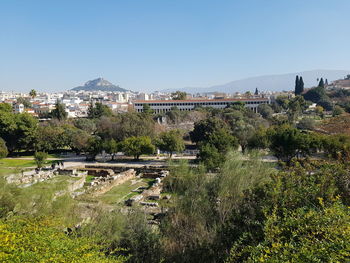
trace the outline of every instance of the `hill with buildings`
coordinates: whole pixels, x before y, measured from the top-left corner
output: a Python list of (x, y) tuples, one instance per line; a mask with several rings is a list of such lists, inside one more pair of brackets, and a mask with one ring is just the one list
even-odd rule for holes
[(86, 91), (102, 91), (109, 92), (107, 91), (114, 92), (123, 92), (128, 91), (116, 85), (115, 85), (108, 81), (102, 78), (96, 78), (98, 79), (91, 80), (86, 82), (83, 86), (79, 86), (72, 89), (72, 90), (77, 91), (83, 90)]

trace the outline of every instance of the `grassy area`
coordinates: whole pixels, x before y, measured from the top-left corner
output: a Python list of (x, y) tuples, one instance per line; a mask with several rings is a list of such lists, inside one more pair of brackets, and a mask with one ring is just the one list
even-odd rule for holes
[(20, 214), (42, 216), (49, 216), (53, 218), (62, 220), (69, 225), (75, 224), (81, 220), (74, 207), (78, 202), (70, 197), (67, 191), (67, 187), (73, 180), (77, 180), (79, 178), (73, 178), (66, 176), (58, 176), (43, 182), (39, 182), (27, 187), (19, 187), (14, 185), (6, 184), (5, 180), (0, 180), (0, 186), (2, 189), (2, 194), (12, 197), (9, 199), (4, 198), (5, 202), (14, 202), (16, 206), (15, 210)]
[(27, 160), (11, 158), (8, 158), (0, 160), (0, 167), (11, 167), (15, 168), (18, 167), (22, 168), (29, 167), (35, 167), (36, 165), (35, 161), (33, 160)]
[(14, 173), (14, 169), (8, 168), (0, 168), (0, 176), (3, 176), (9, 174)]
[[(30, 153), (21, 152), (17, 153), (14, 153), (13, 156), (9, 156), (7, 157), (18, 158), (34, 158), (34, 157), (33, 153)], [(48, 158), (62, 158), (62, 156), (63, 155), (54, 153), (52, 154), (48, 154)]]
[[(24, 170), (29, 170), (36, 167), (36, 164), (34, 160), (21, 159), (13, 158), (6, 158), (0, 160), (0, 176), (1, 176), (13, 173), (19, 173)], [(44, 163), (47, 165), (51, 165), (52, 161), (49, 160)]]
[(92, 182), (94, 180), (95, 176), (89, 175), (87, 175), (85, 182), (88, 183)]
[(53, 179), (42, 182), (37, 183), (27, 188), (25, 188), (25, 191), (27, 191), (33, 195), (37, 194), (50, 193), (65, 190), (67, 189), (68, 183), (72, 178), (71, 178), (67, 176), (58, 176), (54, 178)]
[(119, 203), (139, 193), (134, 192), (131, 191), (141, 186), (147, 187), (149, 186), (148, 184), (149, 180), (147, 179), (136, 179), (137, 181), (134, 180), (130, 180), (124, 183), (114, 187), (109, 191), (98, 198), (101, 201), (108, 204), (114, 204)]
[[(7, 168), (21, 168), (32, 167), (36, 167), (36, 163), (35, 163), (34, 159), (30, 160), (13, 158), (6, 158), (0, 160), (0, 168), (6, 167)], [(48, 165), (56, 161), (53, 161), (49, 160), (45, 162)]]

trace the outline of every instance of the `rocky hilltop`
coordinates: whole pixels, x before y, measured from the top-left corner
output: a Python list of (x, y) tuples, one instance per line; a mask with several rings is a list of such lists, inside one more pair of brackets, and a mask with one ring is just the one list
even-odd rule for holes
[(86, 82), (83, 86), (79, 86), (72, 89), (73, 90), (78, 91), (82, 90), (87, 91), (97, 91), (124, 92), (128, 90), (122, 88), (117, 85), (115, 85), (108, 81), (102, 78), (96, 78), (98, 79), (91, 80)]

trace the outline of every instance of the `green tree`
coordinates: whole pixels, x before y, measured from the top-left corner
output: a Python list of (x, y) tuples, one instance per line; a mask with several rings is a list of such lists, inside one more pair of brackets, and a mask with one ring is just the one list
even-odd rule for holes
[(299, 124), (298, 122), (297, 127), (298, 129), (307, 130), (313, 130), (315, 127), (315, 120), (312, 118), (308, 118), (306, 117), (299, 121)]
[(167, 121), (171, 121), (172, 123), (176, 124), (183, 121), (184, 120), (187, 115), (188, 117), (189, 112), (187, 111), (181, 111), (175, 106), (171, 108), (171, 110), (165, 113), (166, 117), (167, 117)]
[(55, 105), (55, 109), (51, 111), (51, 116), (54, 118), (59, 120), (60, 121), (67, 119), (68, 114), (65, 109), (65, 105), (57, 100)]
[(78, 129), (68, 130), (69, 134), (68, 135), (69, 141), (68, 145), (69, 143), (70, 148), (78, 154), (79, 154), (82, 152), (88, 152), (89, 148), (89, 142), (90, 144), (93, 136), (89, 133), (83, 130)]
[(8, 154), (8, 152), (5, 141), (1, 138), (0, 139), (0, 159), (5, 158)]
[(276, 103), (280, 106), (285, 110), (289, 109), (288, 108), (289, 102), (289, 98), (286, 96), (278, 96), (276, 99)]
[(328, 111), (332, 111), (334, 107), (334, 105), (332, 101), (327, 97), (325, 98), (320, 100), (317, 104), (318, 105), (324, 108), (324, 109)]
[(185, 92), (177, 91), (171, 94), (171, 98), (174, 100), (185, 100), (187, 96), (187, 93)]
[(118, 114), (114, 116), (110, 117), (104, 116), (97, 120), (97, 133), (101, 138), (106, 139), (110, 139), (112, 138), (119, 142), (129, 137), (136, 136), (134, 137), (147, 136), (154, 138), (155, 136), (155, 126), (156, 124), (151, 115), (147, 114), (133, 112), (129, 113)]
[(254, 135), (255, 133), (255, 128), (250, 124), (244, 121), (237, 121), (234, 126), (232, 132), (234, 136), (238, 139), (238, 142), (241, 147), (243, 153), (245, 153), (246, 149), (248, 146), (249, 142)]
[(11, 112), (5, 111), (0, 111), (0, 137), (4, 139), (8, 148), (8, 151), (11, 153), (17, 150), (26, 150), (33, 149), (36, 137), (37, 127), (38, 121), (32, 116), (26, 113), (19, 114), (15, 114)]
[[(237, 149), (238, 145), (238, 140), (232, 134), (226, 123), (220, 119), (215, 117), (211, 117), (204, 120), (200, 121), (195, 124), (194, 130), (190, 132), (191, 141), (196, 143), (200, 151), (198, 156), (204, 165), (208, 165), (207, 168), (212, 170), (215, 163), (216, 164), (224, 163), (226, 154), (229, 149)], [(221, 159), (218, 163), (218, 153)], [(209, 150), (212, 150), (214, 154), (210, 154)], [(213, 151), (213, 147), (217, 149)], [(211, 157), (214, 160), (210, 160)]]
[(149, 104), (145, 103), (144, 105), (143, 103), (143, 113), (148, 114), (153, 114), (154, 112), (154, 110), (152, 110)]
[(268, 148), (270, 144), (269, 137), (267, 133), (267, 129), (262, 127), (258, 127), (260, 128), (256, 129), (254, 135), (250, 137), (249, 141), (248, 142), (248, 147), (252, 149), (264, 149)]
[[(17, 131), (18, 129), (17, 121), (17, 117), (12, 113), (5, 110), (4, 111), (0, 111), (0, 135), (6, 142), (9, 152), (11, 153), (17, 149), (19, 148), (18, 140), (21, 139)], [(1, 104), (4, 105), (6, 104)]]
[(168, 152), (171, 158), (174, 152), (182, 152), (185, 148), (184, 142), (183, 139), (183, 135), (181, 131), (179, 130), (172, 130), (170, 131), (161, 133), (157, 141), (156, 145), (160, 150)]
[(324, 111), (324, 108), (322, 106), (318, 105), (317, 105), (315, 109), (315, 113), (319, 115), (322, 115)]
[(88, 110), (88, 117), (92, 119), (98, 119), (102, 117), (103, 116), (112, 116), (113, 114), (112, 110), (106, 105), (101, 104), (103, 103), (97, 102), (95, 103), (91, 102), (89, 107)]
[(24, 104), (22, 105), (26, 108), (31, 108), (32, 106), (32, 105), (28, 99), (26, 98), (21, 97), (17, 98), (17, 103), (20, 104)]
[(283, 126), (273, 127), (269, 129), (270, 144), (270, 148), (274, 154), (277, 158), (283, 161), (290, 162), (292, 158), (296, 157), (300, 157), (309, 155), (320, 147), (319, 142), (316, 137), (315, 137), (310, 134), (305, 134), (294, 128), (287, 125), (281, 125)]
[(35, 162), (38, 168), (42, 168), (45, 163), (46, 160), (48, 156), (49, 155), (45, 152), (35, 152), (34, 157)]
[(295, 93), (294, 91), (295, 95), (299, 95), (300, 93), (300, 84), (299, 77), (297, 74), (295, 82)]
[(232, 136), (231, 132), (226, 123), (220, 119), (211, 117), (204, 120), (200, 121), (195, 124), (194, 130), (190, 132), (190, 136), (193, 143), (194, 141), (197, 145), (209, 143), (215, 147), (221, 152), (225, 152), (231, 148), (237, 148), (238, 144), (237, 139), (233, 136)]
[(299, 91), (301, 95), (304, 91), (304, 82), (302, 77), (300, 77), (299, 82)]
[(228, 127), (226, 123), (220, 119), (215, 117), (211, 117), (200, 121), (196, 123), (195, 124), (193, 131), (190, 132), (190, 135), (192, 142), (197, 143), (202, 142), (206, 142), (208, 141), (211, 134), (218, 130), (223, 129), (225, 129), (229, 134), (229, 131)]
[(8, 103), (0, 103), (0, 112), (12, 112), (12, 106)]
[(333, 116), (337, 116), (342, 114), (344, 113), (344, 109), (341, 107), (337, 105), (333, 108), (333, 112), (332, 114)]
[(329, 98), (328, 97), (326, 93), (324, 88), (320, 86), (318, 87), (316, 87), (309, 90), (304, 94), (303, 95), (304, 99), (307, 100), (311, 101), (315, 103), (317, 103), (322, 100), (325, 99)]
[(152, 143), (151, 138), (146, 136), (136, 137), (133, 136), (126, 139), (121, 143), (123, 152), (128, 156), (133, 156), (135, 160), (139, 160), (140, 156), (143, 154), (152, 154), (155, 152), (155, 148), (153, 144)]
[(29, 93), (30, 97), (32, 97), (34, 99), (37, 95), (37, 94), (36, 90), (32, 89)]
[(96, 132), (97, 127), (96, 126), (96, 122), (94, 120), (85, 118), (78, 118), (74, 120), (74, 123), (75, 127), (76, 127), (87, 132), (87, 133), (91, 134), (95, 132)]
[(303, 111), (307, 108), (307, 104), (303, 97), (301, 96), (296, 96), (296, 97), (290, 100), (289, 99), (288, 108), (288, 118), (290, 122), (291, 122), (295, 121), (298, 117), (298, 116), (302, 114)]
[(339, 135), (323, 136), (320, 138), (322, 147), (325, 153), (329, 155), (329, 157), (331, 157), (335, 159), (340, 161), (347, 162), (350, 160), (350, 136), (345, 134), (337, 134)]
[(214, 171), (219, 167), (225, 162), (225, 155), (224, 157), (222, 152), (221, 154), (218, 149), (214, 146), (208, 143), (202, 143), (204, 144), (200, 144), (199, 149), (200, 150), (198, 156), (201, 161), (209, 171)]
[(102, 141), (100, 137), (96, 136), (89, 136), (87, 140), (86, 147), (83, 151), (89, 154), (86, 156), (87, 160), (95, 160), (97, 155), (102, 152), (103, 146)]
[(257, 109), (259, 114), (261, 114), (263, 118), (267, 119), (271, 118), (273, 113), (274, 113), (270, 105), (266, 104), (260, 104)]
[(38, 128), (36, 141), (35, 146), (36, 150), (41, 151), (49, 152), (50, 151), (62, 148), (67, 145), (66, 144), (64, 138), (64, 131), (63, 127), (55, 125), (40, 125)]
[(15, 114), (16, 116), (17, 127), (18, 145), (18, 149), (22, 149), (29, 150), (34, 148), (34, 145), (37, 133), (38, 125), (38, 120), (34, 117), (32, 115), (25, 113), (21, 113), (23, 114)]
[(321, 78), (319, 82), (318, 87), (324, 88), (325, 86), (325, 84), (323, 78)]
[(115, 156), (115, 155), (118, 151), (119, 150), (119, 146), (117, 142), (113, 139), (109, 139), (111, 140), (106, 140), (104, 143), (103, 147), (107, 153), (112, 155), (112, 161), (114, 160)]

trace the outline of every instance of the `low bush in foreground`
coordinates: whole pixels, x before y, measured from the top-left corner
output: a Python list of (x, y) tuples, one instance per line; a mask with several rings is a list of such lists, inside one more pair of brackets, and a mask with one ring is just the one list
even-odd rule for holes
[(99, 246), (91, 239), (72, 236), (67, 235), (60, 229), (55, 221), (48, 219), (41, 219), (25, 220), (17, 218), (6, 220), (0, 220), (0, 262), (76, 262), (102, 262), (123, 262), (124, 260), (120, 258), (119, 259), (106, 257)]

